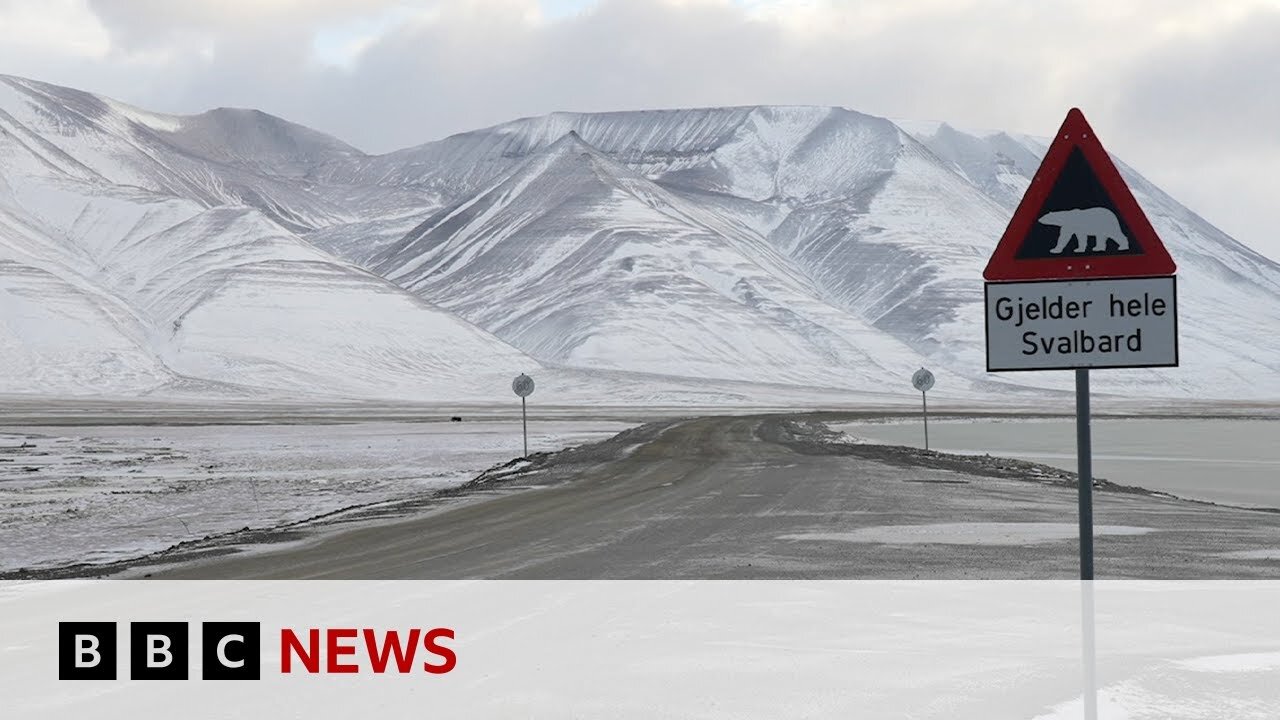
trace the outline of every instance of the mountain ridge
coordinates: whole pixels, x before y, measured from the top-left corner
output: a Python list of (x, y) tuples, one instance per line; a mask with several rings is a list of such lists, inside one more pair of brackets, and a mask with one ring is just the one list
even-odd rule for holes
[[(866, 364), (874, 354), (860, 353), (841, 338), (868, 332), (853, 318), (839, 315), (809, 295), (812, 289), (760, 238), (738, 236), (715, 218), (700, 218), (677, 197), (595, 151), (570, 132), (525, 161), (518, 170), (471, 201), (438, 213), (385, 254), (374, 270), (411, 290), (440, 300), (443, 305), (547, 362), (596, 369), (638, 369), (659, 375), (673, 365), (701, 377), (731, 381), (723, 369), (735, 366), (724, 357), (736, 353), (753, 358), (739, 370), (757, 382), (786, 377), (798, 384), (845, 386), (864, 370), (841, 371), (830, 364), (841, 358)], [(890, 351), (896, 361), (913, 362), (919, 358), (900, 347)], [(627, 345), (634, 344), (626, 368), (612, 364)], [(793, 364), (828, 369), (799, 374)], [(699, 311), (707, 309), (717, 323), (700, 322)], [(652, 327), (650, 315), (659, 311), (663, 328)], [(723, 358), (708, 368), (704, 355)], [(735, 329), (741, 325), (756, 326), (749, 333)], [(696, 341), (698, 353), (685, 352)], [(579, 318), (566, 328), (565, 317)], [(517, 246), (506, 241), (519, 234)], [(657, 309), (650, 301), (661, 295)]]
[[(502, 382), (509, 372), (537, 367), (537, 362), (479, 329), (353, 264), (324, 252), (233, 191), (217, 203), (203, 191), (218, 186), (223, 165), (212, 162), (194, 166), (191, 154), (176, 153), (103, 100), (91, 103), (97, 116), (88, 118), (75, 107), (61, 115), (57, 95), (84, 105), (86, 96), (41, 86), (36, 94), (24, 94), (22, 83), (0, 82), (0, 198), (0, 368), (0, 393), (164, 395), (171, 388), (217, 396), (284, 398), (289, 396), (466, 399)], [(236, 170), (230, 179), (253, 185), (252, 174)], [(48, 142), (33, 149), (33, 136)]]
[[(469, 397), (510, 370), (545, 369), (568, 397), (586, 398), (610, 372), (650, 378), (683, 398), (739, 382), (872, 393), (928, 364), (939, 374), (941, 391), (967, 396), (1067, 387), (1065, 374), (988, 375), (982, 359), (981, 269), (1046, 147), (1042, 139), (1011, 133), (970, 134), (949, 125), (895, 121), (830, 106), (750, 107), (537, 115), (374, 156), (325, 134), (253, 109), (218, 108), (195, 115), (164, 115), (71, 89), (0, 75), (0, 272), (11, 298), (57, 297), (67, 319), (101, 346), (65, 367), (67, 378), (92, 378), (92, 367), (114, 367), (128, 392), (199, 378), (219, 388), (237, 387), (237, 367), (271, 392), (373, 394)], [(1242, 398), (1260, 391), (1280, 398), (1280, 346), (1267, 328), (1280, 326), (1280, 265), (1227, 236), (1125, 165), (1117, 163), (1180, 265), (1185, 369), (1098, 373), (1099, 390), (1129, 395)], [(57, 354), (55, 340), (26, 322), (8, 327), (5, 345), (28, 373)], [(415, 356), (435, 368), (436, 380), (412, 380)], [(289, 350), (318, 343), (337, 354), (324, 358)], [(263, 333), (276, 339), (265, 352), (246, 341)], [(29, 319), (49, 310), (13, 299)], [(92, 383), (46, 381), (64, 393)], [(11, 376), (0, 388), (32, 386)]]

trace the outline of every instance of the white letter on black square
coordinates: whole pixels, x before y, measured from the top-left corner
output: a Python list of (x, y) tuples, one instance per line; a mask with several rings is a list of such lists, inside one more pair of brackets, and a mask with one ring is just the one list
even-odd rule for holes
[(117, 676), (117, 631), (115, 622), (59, 622), (58, 641), (59, 680), (115, 680)]
[(186, 680), (188, 676), (188, 627), (186, 622), (131, 622), (130, 627), (130, 677), (134, 680)]

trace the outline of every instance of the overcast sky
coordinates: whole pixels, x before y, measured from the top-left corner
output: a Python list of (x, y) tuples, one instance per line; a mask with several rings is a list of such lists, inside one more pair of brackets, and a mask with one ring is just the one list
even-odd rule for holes
[(418, 0), (0, 0), (0, 71), (78, 87), (158, 111), (195, 112), (218, 106), (256, 107), (335, 135), (369, 152), (383, 152), (510, 119), (560, 110), (588, 111), (742, 104), (838, 105), (877, 115), (1050, 135), (1073, 104), (1082, 107), (1107, 148), (1222, 229), (1274, 258), (1280, 258), (1280, 238), (1271, 221), (1280, 167), (1280, 0)]

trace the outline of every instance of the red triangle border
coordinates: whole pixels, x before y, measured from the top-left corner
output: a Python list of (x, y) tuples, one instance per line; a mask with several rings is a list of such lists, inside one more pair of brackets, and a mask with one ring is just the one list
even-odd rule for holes
[[(1175, 264), (1127, 185), (1080, 110), (1072, 107), (1055, 137), (983, 272), (986, 281), (1053, 280), (1129, 277), (1149, 277), (1173, 275), (1177, 269)], [(1074, 148), (1079, 148), (1118, 212), (1142, 249), (1143, 254), (1129, 255), (1052, 258), (1016, 258), (1019, 248), (1030, 231)]]

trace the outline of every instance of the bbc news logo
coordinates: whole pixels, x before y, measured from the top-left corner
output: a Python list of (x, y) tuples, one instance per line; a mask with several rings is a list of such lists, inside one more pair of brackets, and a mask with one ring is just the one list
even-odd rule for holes
[[(187, 680), (189, 676), (189, 638), (187, 622), (131, 622), (129, 626), (129, 680)], [(202, 640), (202, 680), (259, 680), (261, 676), (261, 630), (259, 622), (206, 622), (201, 624)], [(117, 680), (117, 622), (60, 622), (58, 642), (59, 680)]]
[[(454, 639), (454, 630), (443, 628), (381, 631), (369, 628), (310, 628), (301, 631), (285, 628), (279, 631), (279, 673), (350, 674), (367, 670), (375, 674), (396, 673), (406, 675), (423, 672), (434, 676), (452, 671), (457, 663), (456, 652), (445, 643)], [(187, 622), (132, 622), (128, 624), (128, 648), (129, 680), (189, 680), (190, 657), (189, 626)], [(262, 634), (259, 622), (202, 622), (201, 627), (201, 680), (261, 680), (262, 671)], [(58, 637), (59, 680), (118, 680), (117, 622), (60, 622)], [(357, 662), (363, 653), (365, 664)]]

